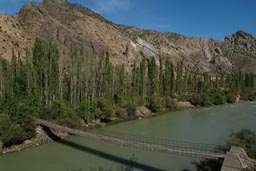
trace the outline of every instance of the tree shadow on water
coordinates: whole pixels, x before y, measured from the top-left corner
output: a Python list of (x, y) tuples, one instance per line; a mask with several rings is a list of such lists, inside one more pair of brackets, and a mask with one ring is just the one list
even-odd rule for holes
[(164, 171), (161, 169), (157, 168), (140, 163), (131, 161), (132, 160), (122, 158), (111, 154), (106, 153), (102, 151), (97, 150), (92, 148), (87, 147), (73, 142), (62, 139), (56, 135), (47, 127), (43, 126), (43, 129), (48, 136), (54, 141), (59, 143), (81, 151), (83, 151), (87, 153), (90, 153), (105, 159), (113, 161), (126, 166), (131, 166), (134, 168), (135, 168), (147, 171)]
[(223, 161), (224, 160), (207, 159), (206, 159), (196, 162), (193, 163), (196, 167), (198, 171), (220, 171), (222, 167)]

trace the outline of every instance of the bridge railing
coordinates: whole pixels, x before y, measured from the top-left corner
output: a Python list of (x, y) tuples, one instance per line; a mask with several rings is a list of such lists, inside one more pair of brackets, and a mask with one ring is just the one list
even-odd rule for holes
[(102, 135), (113, 137), (125, 140), (143, 143), (147, 144), (162, 145), (160, 146), (170, 147), (174, 149), (179, 149), (179, 150), (183, 149), (187, 151), (189, 150), (194, 151), (196, 150), (199, 151), (214, 153), (218, 153), (222, 154), (226, 153), (224, 151), (228, 149), (228, 147), (224, 146), (220, 146), (211, 144), (197, 143), (180, 141), (167, 139), (159, 138), (147, 137), (139, 135), (133, 135), (125, 133), (111, 131), (107, 130), (98, 129), (91, 132), (96, 133)]

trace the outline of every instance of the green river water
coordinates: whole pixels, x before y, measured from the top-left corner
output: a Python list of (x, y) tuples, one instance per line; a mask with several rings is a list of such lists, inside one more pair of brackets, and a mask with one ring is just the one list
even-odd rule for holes
[[(130, 157), (134, 157), (136, 161), (135, 170), (141, 170), (152, 171), (156, 170), (177, 171), (195, 171), (195, 167), (192, 162), (200, 159), (196, 158), (173, 155), (153, 152), (116, 145), (89, 140), (85, 138), (74, 136), (67, 138), (67, 142), (64, 144), (54, 142), (40, 146), (41, 147), (32, 148), (19, 152), (0, 156), (0, 171), (72, 171), (73, 168), (84, 171), (89, 171), (100, 167), (111, 168), (115, 171), (122, 166), (130, 163)], [(244, 103), (227, 105), (210, 108), (196, 109), (192, 109), (166, 114), (155, 118), (138, 120), (119, 124), (105, 128), (107, 130), (137, 135), (171, 139), (198, 143), (217, 144), (224, 144), (226, 138), (232, 130), (237, 131), (243, 128), (247, 128), (256, 131), (256, 101), (249, 103)]]

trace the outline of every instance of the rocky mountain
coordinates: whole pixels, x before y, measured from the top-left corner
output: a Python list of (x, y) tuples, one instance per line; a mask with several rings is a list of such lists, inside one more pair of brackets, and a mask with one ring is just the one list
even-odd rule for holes
[(169, 58), (174, 62), (183, 60), (185, 67), (194, 72), (230, 72), (240, 70), (244, 72), (256, 72), (256, 38), (249, 34), (243, 31), (239, 31), (231, 36), (227, 36), (223, 41), (203, 38), (187, 37), (174, 33), (161, 33), (151, 30), (147, 30), (115, 24), (105, 19), (101, 16), (86, 8), (78, 4), (72, 4), (65, 0), (44, 0), (42, 4), (34, 2), (24, 5), (18, 13), (10, 16), (6, 15), (0, 15), (0, 56), (10, 61), (12, 49), (19, 51), (24, 57), (26, 47), (32, 47), (36, 37), (49, 41), (55, 42), (63, 56), (68, 60), (68, 53), (71, 46), (82, 46), (90, 53), (95, 52), (99, 54), (103, 51), (109, 52), (111, 60), (114, 64), (124, 64), (129, 67), (135, 59), (140, 61), (143, 56), (149, 58), (154, 56), (157, 60), (161, 57)]

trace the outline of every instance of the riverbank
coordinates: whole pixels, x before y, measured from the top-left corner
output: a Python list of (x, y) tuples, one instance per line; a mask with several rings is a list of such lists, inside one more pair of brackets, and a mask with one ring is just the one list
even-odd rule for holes
[(183, 102), (179, 101), (178, 103), (177, 101), (177, 107), (173, 110), (172, 111), (168, 110), (164, 110), (160, 112), (154, 113), (149, 110), (146, 106), (142, 106), (137, 108), (136, 115), (131, 117), (114, 119), (110, 122), (108, 123), (104, 123), (100, 125), (95, 126), (86, 128), (85, 130), (90, 129), (92, 129), (100, 127), (109, 126), (125, 122), (144, 119), (147, 119), (155, 117), (168, 113), (180, 111), (194, 108), (198, 108), (197, 107), (193, 105), (189, 102)]
[[(171, 111), (164, 110), (164, 111), (157, 113), (152, 113), (146, 106), (138, 107), (136, 112), (136, 116), (124, 118), (113, 118), (110, 122), (106, 123), (102, 123), (95, 121), (95, 124), (85, 125), (83, 129), (83, 130), (94, 129), (108, 126), (113, 125), (124, 122), (133, 121), (133, 120), (149, 118), (156, 117), (165, 114), (169, 112), (172, 112), (184, 110), (195, 108), (203, 108), (201, 107), (192, 105), (190, 102), (186, 101), (178, 101), (177, 103), (177, 107), (175, 110)], [(0, 146), (0, 153), (5, 154), (7, 153), (18, 152), (27, 148), (40, 146), (42, 144), (48, 143), (53, 141), (44, 131), (39, 125), (36, 129), (36, 137), (30, 140), (26, 140), (24, 143), (7, 148), (1, 148), (1, 143)], [(59, 132), (52, 130), (56, 135), (62, 138), (66, 138), (69, 134)], [(236, 103), (238, 103), (243, 102), (239, 99), (237, 99)]]
[[(29, 140), (24, 141), (22, 144), (16, 145), (6, 148), (1, 148), (0, 151), (3, 155), (4, 154), (15, 152), (18, 152), (23, 150), (27, 148), (40, 146), (42, 144), (48, 143), (54, 141), (46, 134), (41, 126), (37, 126), (39, 127), (36, 127), (36, 137), (33, 138)], [(64, 133), (56, 131), (53, 130), (54, 134), (55, 134), (61, 138), (65, 138), (69, 135), (66, 133)]]

